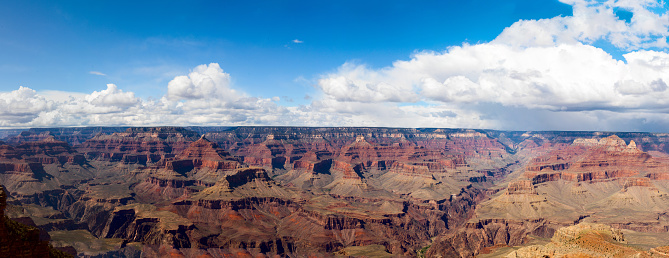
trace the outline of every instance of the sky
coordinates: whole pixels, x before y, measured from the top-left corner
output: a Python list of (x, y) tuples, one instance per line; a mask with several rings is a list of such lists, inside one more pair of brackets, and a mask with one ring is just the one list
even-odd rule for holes
[(595, 1), (586, 0), (444, 1), (52, 1), (10, 0), (0, 2), (0, 128), (83, 126), (122, 126), (199, 125), (352, 126), (474, 128), (508, 130), (572, 130), (669, 132), (669, 43), (669, 10), (666, 2), (641, 0)]

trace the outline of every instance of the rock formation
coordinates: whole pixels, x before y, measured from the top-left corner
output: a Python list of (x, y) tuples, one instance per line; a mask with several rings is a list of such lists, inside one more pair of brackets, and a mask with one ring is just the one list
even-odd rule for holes
[(20, 160), (39, 163), (46, 165), (49, 164), (57, 164), (62, 165), (66, 163), (81, 165), (85, 164), (85, 158), (65, 142), (56, 140), (51, 135), (38, 141), (30, 142), (26, 142), (14, 147), (7, 145), (0, 146), (0, 159), (7, 160)]
[(124, 133), (114, 133), (110, 135), (104, 134), (99, 134), (78, 146), (79, 152), (84, 153), (89, 160), (96, 160), (116, 162), (120, 162), (128, 164), (140, 164), (144, 165), (156, 162), (164, 158), (172, 157), (188, 147), (191, 142), (197, 140), (198, 136), (195, 132), (181, 128), (169, 127), (159, 127), (157, 128), (128, 128)]
[(140, 173), (149, 175), (143, 181), (134, 188), (139, 197), (147, 201), (152, 201), (167, 200), (189, 195), (197, 192), (204, 187), (209, 187), (213, 185), (230, 172), (242, 167), (240, 160), (232, 156), (224, 150), (218, 148), (217, 144), (209, 141), (205, 137), (201, 137), (200, 139), (192, 143), (178, 155), (172, 158), (163, 158), (153, 166), (139, 171)]
[(40, 230), (34, 227), (28, 226), (11, 220), (5, 216), (5, 210), (7, 207), (7, 194), (3, 186), (0, 186), (0, 257), (70, 257), (72, 256), (62, 252), (51, 248), (48, 243), (48, 240), (44, 240), (40, 239)]
[(551, 239), (551, 242), (543, 246), (535, 245), (522, 248), (507, 255), (508, 258), (535, 257), (651, 257), (651, 253), (626, 245), (625, 237), (621, 231), (602, 224), (581, 223), (576, 225), (559, 229)]
[[(2, 140), (9, 144), (0, 146), (0, 180), (12, 193), (12, 219), (29, 221), (52, 236), (55, 244), (81, 255), (88, 255), (263, 256), (294, 256), (372, 253), (397, 256), (469, 257), (534, 243), (538, 239), (561, 238), (560, 228), (576, 224), (597, 223), (624, 230), (630, 241), (637, 239), (637, 232), (658, 243), (640, 251), (658, 255), (665, 251), (661, 236), (669, 231), (669, 135), (638, 133), (562, 132), (516, 132), (462, 129), (246, 127), (147, 127), (143, 128), (116, 128), (34, 129)], [(72, 243), (68, 233), (86, 241)]]

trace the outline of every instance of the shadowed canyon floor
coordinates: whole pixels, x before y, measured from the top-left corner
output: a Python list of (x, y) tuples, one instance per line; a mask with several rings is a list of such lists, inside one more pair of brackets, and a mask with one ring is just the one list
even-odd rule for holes
[(664, 257), (669, 251), (669, 135), (645, 133), (576, 132), (518, 132), (458, 129), (247, 127), (157, 127), (153, 128), (71, 128), (31, 129), (8, 136), (0, 141), (0, 183), (7, 191), (7, 204), (4, 213), (8, 219), (36, 227), (52, 246), (73, 255), (86, 256), (147, 257), (164, 256), (187, 257), (304, 257), (357, 256), (380, 257), (400, 256), (443, 257), (612, 257), (617, 256)]

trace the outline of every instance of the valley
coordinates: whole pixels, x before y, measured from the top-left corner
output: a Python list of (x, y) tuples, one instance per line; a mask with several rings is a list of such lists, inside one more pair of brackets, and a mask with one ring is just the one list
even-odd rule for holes
[[(39, 240), (62, 252), (82, 256), (107, 255), (121, 257), (157, 256), (192, 257), (328, 257), (333, 256), (520, 257), (585, 255), (607, 257), (612, 255), (662, 257), (669, 248), (669, 134), (598, 132), (528, 132), (462, 129), (319, 127), (86, 127), (8, 130), (0, 141), (0, 183), (6, 192), (4, 214), (10, 220), (40, 229)], [(607, 243), (608, 248), (590, 248)], [(0, 254), (11, 252), (0, 248)]]

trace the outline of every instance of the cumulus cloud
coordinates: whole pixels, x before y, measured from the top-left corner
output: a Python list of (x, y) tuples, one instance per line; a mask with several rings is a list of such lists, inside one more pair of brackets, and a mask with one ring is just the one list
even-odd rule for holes
[[(560, 0), (573, 6), (573, 15), (539, 20), (521, 20), (506, 28), (493, 41), (470, 45), (452, 46), (442, 51), (426, 51), (414, 53), (408, 60), (397, 60), (387, 67), (376, 69), (359, 63), (347, 62), (333, 72), (323, 74), (317, 78), (316, 91), (302, 97), (312, 103), (293, 106), (278, 105), (279, 98), (260, 98), (249, 95), (231, 84), (231, 76), (216, 63), (198, 65), (187, 74), (175, 76), (167, 85), (167, 95), (153, 99), (143, 99), (112, 84), (105, 89), (88, 94), (73, 94), (46, 92), (42, 95), (24, 87), (12, 92), (0, 93), (0, 126), (135, 125), (254, 125), (444, 127), (487, 128), (517, 130), (592, 130), (665, 131), (669, 124), (669, 55), (666, 51), (669, 32), (669, 14), (657, 1), (641, 0), (594, 1), (584, 0)], [(627, 53), (618, 61), (604, 50), (593, 45), (602, 40)], [(623, 20), (617, 17), (621, 10), (632, 15)], [(301, 96), (284, 96), (286, 101)], [(303, 43), (296, 38), (292, 43)]]
[[(522, 106), (530, 108), (542, 108), (554, 110), (577, 108), (587, 105), (598, 105), (604, 109), (611, 107), (631, 107), (626, 95), (617, 93), (614, 89), (617, 82), (638, 77), (634, 74), (644, 74), (639, 83), (650, 85), (654, 80), (657, 90), (662, 88), (659, 80), (668, 81), (668, 68), (657, 66), (648, 70), (649, 63), (643, 60), (662, 58), (654, 52), (648, 52), (627, 56), (631, 62), (627, 64), (614, 59), (601, 49), (579, 43), (571, 45), (561, 45), (554, 47), (536, 47), (520, 49), (505, 45), (491, 43), (451, 48), (443, 53), (426, 52), (417, 54), (409, 61), (396, 61), (393, 66), (377, 70), (371, 70), (361, 65), (353, 67), (346, 63), (336, 74), (331, 74), (319, 81), (319, 86), (328, 97), (341, 102), (414, 102), (422, 100), (429, 100), (450, 103), (470, 103), (487, 102), (498, 103), (509, 106)], [(648, 104), (662, 100), (648, 96)]]
[(230, 88), (230, 75), (224, 72), (216, 62), (211, 64), (198, 66), (186, 76), (177, 76), (168, 83), (168, 87), (167, 98), (174, 100), (203, 99), (221, 99), (225, 100), (234, 99), (238, 97), (236, 92)]
[(39, 93), (23, 86), (17, 90), (0, 94), (0, 127), (63, 126), (118, 125), (150, 126), (155, 125), (239, 125), (258, 124), (262, 125), (281, 124), (285, 121), (299, 121), (287, 108), (276, 104), (279, 98), (264, 98), (250, 97), (229, 87), (230, 76), (222, 70), (217, 63), (195, 67), (187, 76), (176, 76), (167, 86), (168, 94), (158, 99), (145, 99), (137, 97), (133, 92), (123, 90), (113, 84), (108, 84), (106, 89), (94, 91), (90, 94), (58, 91), (46, 91)]
[(413, 102), (419, 99), (413, 88), (396, 81), (391, 81), (394, 79), (405, 79), (402, 75), (398, 76), (394, 73), (398, 70), (391, 69), (378, 71), (369, 69), (363, 65), (356, 65), (349, 63), (345, 63), (336, 73), (328, 75), (318, 81), (320, 88), (326, 95), (330, 96), (339, 101), (374, 102), (386, 101), (395, 102)]
[(45, 112), (53, 109), (53, 102), (46, 100), (44, 97), (37, 95), (36, 91), (26, 87), (20, 86), (18, 90), (5, 93), (0, 93), (0, 126), (10, 126), (26, 124), (35, 119), (41, 112)]
[(642, 95), (652, 93), (659, 93), (664, 92), (667, 88), (666, 83), (662, 79), (658, 79), (645, 84), (639, 82), (635, 80), (629, 80), (619, 81), (615, 83), (615, 90), (624, 95)]
[(107, 84), (107, 89), (100, 91), (101, 92), (96, 91), (85, 97), (85, 100), (91, 104), (98, 106), (114, 106), (122, 108), (125, 108), (139, 104), (139, 99), (135, 97), (134, 92), (124, 92), (117, 87), (116, 85), (112, 84)]
[[(617, 47), (628, 51), (654, 47), (661, 48), (667, 47), (667, 36), (669, 36), (669, 15), (665, 9), (663, 13), (651, 11), (662, 5), (658, 2), (645, 0), (623, 1), (565, 0), (560, 0), (573, 6), (573, 16), (536, 20), (521, 20), (507, 28), (492, 42), (520, 47), (552, 46), (562, 44), (572, 44), (578, 42), (589, 44), (599, 40), (605, 40)], [(630, 22), (617, 18), (616, 9), (623, 9), (633, 15)]]
[[(564, 1), (574, 8), (573, 16), (536, 20), (521, 20), (508, 27), (494, 41), (472, 45), (453, 46), (442, 52), (427, 51), (416, 53), (407, 61), (399, 60), (387, 67), (375, 69), (349, 63), (343, 64), (337, 72), (324, 75), (318, 82), (329, 112), (353, 113), (357, 104), (382, 104), (407, 110), (407, 106), (415, 107), (414, 113), (421, 117), (419, 110), (426, 107), (414, 103), (429, 103), (433, 106), (454, 105), (462, 113), (467, 110), (472, 111), (469, 115), (479, 115), (480, 119), (467, 121), (470, 125), (520, 129), (502, 121), (509, 118), (529, 128), (549, 129), (568, 124), (579, 130), (595, 129), (603, 124), (603, 119), (615, 120), (615, 114), (634, 120), (655, 113), (654, 117), (663, 117), (669, 108), (667, 86), (669, 78), (669, 55), (661, 50), (667, 47), (666, 40), (669, 33), (668, 13), (653, 11), (659, 3), (651, 1)], [(600, 40), (607, 41), (620, 49), (628, 51), (623, 60), (617, 60), (604, 50), (589, 44)], [(614, 12), (617, 8), (633, 13), (629, 21), (619, 19)], [(525, 114), (533, 124), (516, 121)], [(564, 122), (568, 121), (588, 121), (578, 124)], [(316, 102), (315, 108), (321, 107), (323, 102)], [(436, 116), (440, 119), (452, 116)]]

